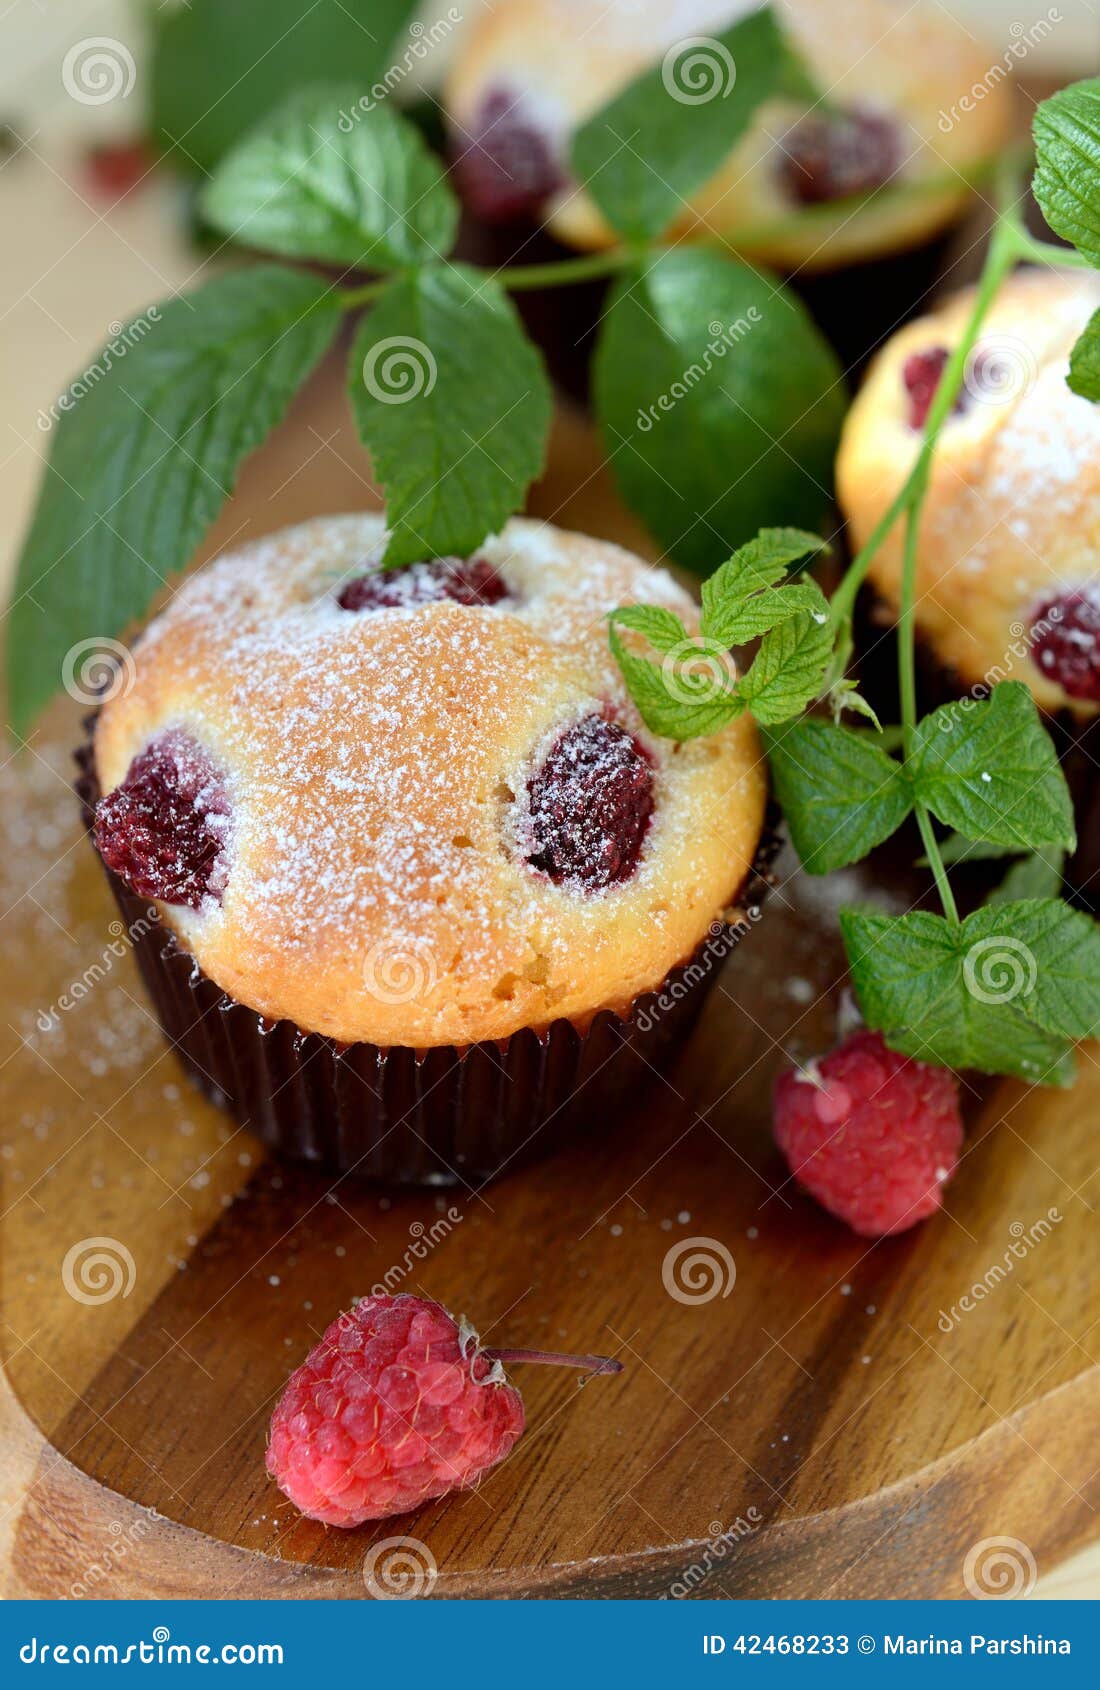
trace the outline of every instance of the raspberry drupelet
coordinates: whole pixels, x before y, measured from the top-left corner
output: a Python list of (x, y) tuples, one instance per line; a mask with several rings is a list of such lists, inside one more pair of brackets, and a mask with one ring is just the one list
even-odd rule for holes
[(372, 568), (348, 581), (339, 592), (337, 602), (343, 609), (354, 612), (395, 608), (411, 608), (430, 603), (450, 601), (467, 606), (490, 606), (502, 603), (511, 597), (508, 586), (501, 575), (488, 560), (476, 556), (469, 559), (445, 558), (413, 563), (394, 569)]
[(1033, 611), (1030, 620), (1030, 642), (1034, 659), (1042, 673), (1057, 683), (1071, 699), (1100, 704), (1100, 583), (1090, 582), (1077, 589), (1045, 599)]
[(135, 894), (199, 910), (208, 898), (219, 899), (225, 883), (225, 848), (229, 823), (229, 804), (222, 777), (207, 753), (189, 734), (177, 729), (160, 734), (133, 760), (122, 783), (98, 802), (94, 825), (94, 840), (105, 862)]
[(892, 179), (902, 162), (899, 129), (891, 117), (859, 107), (834, 115), (810, 114), (792, 129), (783, 139), (780, 170), (786, 191), (801, 204), (821, 204), (852, 195), (868, 192)]
[(531, 843), (527, 861), (557, 884), (572, 884), (593, 893), (624, 881), (635, 872), (654, 807), (652, 762), (642, 745), (629, 731), (604, 716), (590, 713), (561, 735), (528, 783)]
[(474, 215), (489, 223), (506, 223), (523, 219), (536, 219), (545, 202), (562, 187), (565, 179), (553, 140), (533, 115), (521, 95), (500, 86), (487, 92), (468, 130), (456, 133), (452, 140), (453, 168), (463, 198)]

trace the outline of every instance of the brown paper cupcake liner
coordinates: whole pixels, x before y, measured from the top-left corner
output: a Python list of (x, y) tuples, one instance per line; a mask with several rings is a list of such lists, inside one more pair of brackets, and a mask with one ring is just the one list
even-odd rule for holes
[[(601, 1010), (585, 1028), (561, 1018), (542, 1030), (523, 1029), (501, 1041), (420, 1050), (360, 1043), (345, 1045), (284, 1020), (269, 1021), (218, 988), (160, 920), (149, 920), (149, 902), (138, 898), (103, 865), (163, 1030), (197, 1086), (281, 1155), (383, 1183), (433, 1185), (476, 1183), (555, 1149), (584, 1122), (602, 1124), (624, 1101), (634, 1080), (662, 1064), (689, 1032), (723, 961), (757, 919), (780, 841), (774, 812), (770, 810), (756, 858), (740, 894), (736, 919), (716, 921), (695, 954), (621, 1014)], [(87, 720), (88, 738), (75, 755), (81, 773), (75, 784), (89, 830), (99, 794), (92, 747), (93, 716)]]

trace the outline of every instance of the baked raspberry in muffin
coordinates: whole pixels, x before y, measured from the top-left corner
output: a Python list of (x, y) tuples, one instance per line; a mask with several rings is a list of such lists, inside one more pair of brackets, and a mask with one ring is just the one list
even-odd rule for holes
[[(930, 3), (898, 8), (883, 0), (777, 0), (776, 10), (819, 87), (828, 91), (827, 105), (778, 99), (763, 105), (712, 180), (696, 194), (672, 233), (727, 237), (749, 256), (785, 267), (822, 269), (916, 245), (953, 221), (967, 204), (966, 171), (1008, 139), (1011, 107), (1008, 84), (988, 85), (988, 51), (940, 7)], [(452, 59), (444, 89), (456, 178), (472, 212), (486, 221), (541, 220), (568, 246), (587, 249), (610, 243), (613, 235), (592, 201), (569, 180), (568, 155), (572, 132), (637, 76), (682, 42), (686, 55), (679, 74), (692, 102), (731, 92), (736, 73), (711, 39), (755, 6), (755, 0), (620, 0), (518, 0), (486, 10), (467, 31)], [(753, 233), (808, 204), (819, 208), (895, 181), (915, 185), (931, 179), (950, 185), (851, 216), (850, 205), (800, 231)], [(980, 101), (970, 97), (977, 82), (984, 88)]]
[[(670, 578), (615, 546), (518, 519), (473, 556), (382, 571), (383, 518), (361, 515), (316, 520), (220, 558), (192, 577), (135, 647), (135, 684), (103, 706), (94, 733), (95, 844), (127, 894), (158, 898), (170, 954), (218, 996), (212, 1039), (225, 1027), (229, 1054), (190, 1046), (193, 1061), (282, 1147), (396, 1178), (491, 1171), (565, 1098), (595, 1026), (628, 1028), (633, 1006), (688, 961), (745, 889), (762, 834), (766, 788), (752, 725), (740, 720), (715, 738), (678, 747), (646, 733), (607, 649), (606, 612), (636, 599), (667, 604), (691, 624), (692, 603)], [(276, 1087), (292, 1089), (298, 1114), (289, 1132), (271, 1098)], [(407, 1131), (386, 1151), (385, 1135), (410, 1126), (432, 1145), (410, 1162)], [(427, 1074), (445, 1076), (428, 1122), (420, 1100)], [(169, 1034), (179, 1037), (178, 1011), (158, 998)], [(463, 1054), (492, 1052), (479, 1070)], [(502, 1126), (499, 1092), (516, 1120)]]
[[(1090, 718), (1100, 704), (1100, 408), (1070, 391), (1066, 378), (1072, 345), (1100, 303), (1100, 277), (1080, 271), (1021, 270), (1002, 287), (974, 348), (960, 395), (940, 434), (920, 530), (915, 616), (937, 668), (951, 673), (959, 691), (1014, 678), (1028, 683), (1044, 710)], [(969, 290), (896, 333), (876, 360), (846, 420), (837, 465), (838, 495), (856, 548), (863, 544), (912, 465), (927, 412), (949, 352), (962, 332), (973, 301)], [(897, 611), (904, 531), (897, 524), (875, 558), (869, 578), (872, 593), (887, 612)]]

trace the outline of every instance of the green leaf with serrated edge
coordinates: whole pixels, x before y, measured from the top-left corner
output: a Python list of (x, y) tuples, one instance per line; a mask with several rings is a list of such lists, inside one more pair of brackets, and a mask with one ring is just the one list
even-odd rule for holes
[(388, 104), (359, 109), (362, 90), (358, 84), (335, 84), (302, 91), (266, 119), (229, 153), (201, 194), (201, 211), (216, 228), (248, 245), (287, 256), (378, 269), (409, 266), (449, 254), (457, 228), (458, 205), (439, 164), (413, 125)]
[(763, 527), (787, 520), (809, 527), (821, 520), (829, 504), (834, 456), (845, 405), (843, 378), (834, 354), (792, 293), (736, 260), (713, 252), (681, 249), (650, 257), (619, 280), (605, 309), (594, 362), (594, 396), (613, 471), (624, 497), (673, 558), (705, 576)]
[[(716, 733), (745, 708), (736, 693), (715, 682), (715, 671), (709, 665), (699, 675), (677, 671), (674, 675), (631, 650), (622, 639), (618, 625), (649, 633), (639, 612), (647, 612), (653, 607), (628, 607), (609, 616), (609, 645), (632, 697), (647, 727), (655, 734), (681, 741)], [(679, 643), (662, 646), (658, 637), (658, 649), (675, 650)]]
[(1012, 863), (1000, 884), (989, 892), (984, 900), (986, 906), (1009, 903), (1025, 900), (1058, 898), (1062, 890), (1065, 852), (1052, 847), (1046, 854), (1032, 854)]
[(969, 915), (961, 926), (969, 976), (986, 990), (1011, 992), (1014, 1006), (1047, 1032), (1076, 1040), (1096, 1037), (1100, 1030), (1100, 927), (1093, 918), (1054, 897), (986, 905)]
[(659, 237), (683, 211), (683, 203), (715, 173), (763, 103), (781, 95), (811, 103), (818, 94), (770, 7), (764, 7), (713, 36), (696, 36), (677, 42), (653, 68), (644, 72), (579, 128), (572, 145), (572, 169), (614, 228), (631, 241)]
[(152, 43), (148, 81), (152, 131), (161, 148), (174, 153), (173, 163), (197, 173), (209, 173), (240, 138), (297, 89), (320, 81), (356, 82), (357, 98), (381, 102), (393, 97), (418, 62), (397, 46), (399, 37), (415, 7), (410, 0), (265, 0), (190, 0), (186, 7), (146, 6)]
[(614, 624), (642, 635), (658, 650), (666, 654), (673, 653), (690, 644), (690, 638), (681, 619), (665, 607), (638, 604), (619, 608), (611, 613), (611, 620)]
[(324, 279), (272, 266), (259, 266), (215, 280), (139, 317), (115, 341), (128, 347), (123, 358), (102, 353), (95, 366), (104, 372), (59, 418), (30, 531), (22, 552), (8, 625), (8, 668), (12, 724), (20, 732), (61, 683), (64, 659), (79, 642), (116, 635), (140, 615), (168, 579), (184, 567), (234, 485), (241, 463), (283, 417), (293, 396), (329, 346), (342, 319), (338, 304)]
[(1037, 160), (1032, 189), (1049, 225), (1059, 235), (1071, 242), (1096, 266), (1100, 266), (1100, 77), (1074, 83), (1038, 104), (1032, 121)]
[(1067, 383), (1074, 393), (1092, 402), (1100, 402), (1100, 309), (1092, 317), (1071, 351)]
[(820, 606), (816, 611), (803, 612), (764, 635), (751, 667), (739, 682), (739, 692), (758, 722), (765, 724), (781, 723), (800, 713), (803, 708), (819, 695), (833, 651), (834, 632), (829, 621), (827, 602), (817, 589)]
[(833, 686), (828, 695), (828, 701), (833, 717), (834, 723), (838, 723), (842, 713), (846, 711), (859, 715), (871, 722), (877, 734), (881, 735), (883, 731), (879, 717), (869, 702), (858, 692), (856, 682), (843, 678)]
[(975, 939), (967, 937), (967, 923), (955, 925), (924, 911), (895, 917), (873, 909), (843, 909), (839, 918), (857, 999), (867, 1025), (881, 1032), (889, 1045), (904, 1054), (952, 1068), (974, 1068), (987, 1073), (1010, 1074), (1033, 1083), (1064, 1085), (1072, 1083), (1074, 1061), (1068, 1040), (1042, 1028), (1022, 1009), (1020, 996), (998, 978), (989, 988), (983, 975), (983, 952), (967, 958)]
[(371, 453), (375, 474), (385, 487), (390, 538), (384, 560), (388, 567), (445, 554), (467, 556), (521, 506), (527, 488), (543, 467), (553, 399), (542, 360), (524, 333), (514, 308), (496, 282), (464, 266), (431, 267), (391, 282), (360, 326), (349, 360), (349, 392), (357, 429)]
[(809, 716), (765, 737), (776, 793), (794, 845), (805, 868), (812, 874), (823, 874), (859, 860), (894, 833), (912, 808), (912, 799), (901, 765), (878, 747), (870, 737)]
[(789, 565), (807, 554), (828, 548), (823, 538), (795, 529), (766, 529), (741, 548), (702, 584), (702, 633), (727, 647), (748, 642), (790, 616), (815, 607), (813, 587), (790, 586), (780, 596), (775, 585), (785, 579)]
[(1029, 850), (1047, 843), (1072, 848), (1075, 839), (1072, 801), (1049, 734), (1043, 726), (1030, 691), (1018, 681), (997, 684), (987, 701), (959, 700), (940, 707), (916, 726), (909, 771), (917, 798), (944, 823), (972, 838)]

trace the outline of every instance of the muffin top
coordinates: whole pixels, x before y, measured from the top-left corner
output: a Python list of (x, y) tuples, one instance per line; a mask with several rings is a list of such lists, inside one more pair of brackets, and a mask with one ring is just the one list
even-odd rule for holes
[(309, 522), (223, 556), (189, 578), (135, 647), (133, 681), (102, 707), (94, 750), (101, 792), (95, 837), (105, 859), (139, 894), (155, 897), (180, 940), (222, 990), (261, 1013), (337, 1039), (422, 1048), (494, 1039), (565, 1016), (583, 1024), (599, 1009), (623, 1009), (690, 955), (745, 881), (762, 829), (766, 784), (753, 725), (746, 717), (709, 739), (679, 745), (652, 737), (642, 725), (607, 646), (606, 612), (636, 600), (666, 605), (697, 627), (692, 600), (667, 576), (614, 545), (517, 519), (473, 557), (380, 572), (384, 517), (352, 514)]
[[(764, 105), (712, 180), (691, 198), (673, 234), (745, 232), (738, 247), (767, 262), (819, 268), (917, 243), (942, 226), (967, 202), (966, 185), (956, 174), (1005, 143), (1012, 103), (1007, 77), (991, 77), (989, 52), (940, 7), (930, 3), (899, 8), (883, 0), (777, 0), (777, 13), (828, 99), (809, 111), (800, 103), (777, 99)], [(591, 199), (568, 181), (567, 152), (574, 129), (679, 43), (686, 49), (679, 76), (691, 104), (731, 91), (735, 76), (713, 37), (756, 6), (757, 0), (533, 0), (516, 0), (483, 13), (463, 38), (448, 71), (444, 92), (458, 181), (473, 212), (491, 222), (524, 215), (542, 217), (564, 242), (584, 249), (605, 244), (614, 237)], [(892, 206), (871, 206), (854, 219), (849, 208), (803, 229), (758, 236), (751, 231), (809, 204), (821, 206), (894, 180), (909, 182), (943, 177), (944, 191), (924, 192)]]
[[(1045, 708), (1092, 714), (1100, 702), (1100, 408), (1071, 392), (1066, 382), (1071, 347), (1100, 303), (1100, 276), (1084, 271), (1020, 270), (1002, 287), (981, 331), (956, 408), (941, 430), (920, 529), (916, 618), (942, 664), (968, 685), (1022, 679)], [(846, 420), (837, 466), (838, 495), (857, 547), (864, 542), (914, 462), (925, 417), (946, 358), (964, 329), (974, 298), (970, 289), (896, 333), (877, 358)], [(869, 575), (875, 592), (893, 609), (899, 602), (903, 533), (899, 523), (879, 550)]]

